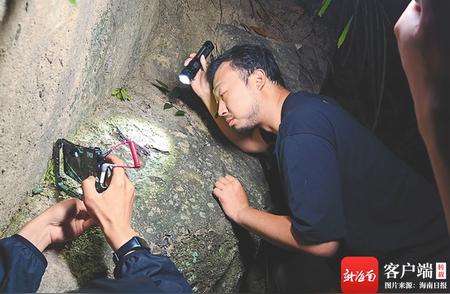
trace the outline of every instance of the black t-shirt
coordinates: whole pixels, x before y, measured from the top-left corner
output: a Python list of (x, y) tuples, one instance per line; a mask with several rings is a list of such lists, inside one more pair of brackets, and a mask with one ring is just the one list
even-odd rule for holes
[(372, 255), (383, 257), (401, 254), (409, 258), (420, 258), (448, 247), (448, 235), (442, 207), (439, 197), (434, 187), (400, 160), (379, 141), (371, 132), (361, 125), (349, 114), (330, 98), (301, 92), (290, 94), (283, 105), (281, 122), (274, 151), (276, 156), (293, 224), (293, 232), (302, 244), (317, 244), (334, 240), (340, 241), (340, 247), (349, 255)]

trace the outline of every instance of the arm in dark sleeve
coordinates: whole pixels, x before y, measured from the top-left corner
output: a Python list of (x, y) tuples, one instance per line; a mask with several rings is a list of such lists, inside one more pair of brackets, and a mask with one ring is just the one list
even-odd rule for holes
[(47, 262), (44, 256), (31, 242), (19, 235), (14, 235), (14, 236), (0, 240), (0, 292), (36, 292), (39, 286), (47, 265)]
[(78, 290), (82, 292), (134, 292), (157, 293), (191, 293), (192, 289), (182, 274), (178, 270), (175, 265), (168, 257), (162, 256), (157, 256), (152, 254), (147, 250), (137, 250), (124, 257), (119, 265), (117, 265), (114, 271), (115, 280), (107, 279), (100, 279), (92, 281), (87, 288)]
[(326, 139), (317, 135), (305, 133), (286, 136), (280, 144), (280, 169), (286, 191), (293, 224), (293, 232), (300, 242), (307, 245), (317, 244), (330, 241), (337, 241), (345, 235), (345, 221), (342, 203), (342, 189), (339, 169), (335, 147)]

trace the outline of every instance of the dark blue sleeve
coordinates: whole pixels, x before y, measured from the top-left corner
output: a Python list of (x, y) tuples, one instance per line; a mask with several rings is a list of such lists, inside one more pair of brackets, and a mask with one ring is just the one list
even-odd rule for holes
[(178, 270), (175, 265), (168, 257), (162, 256), (157, 256), (152, 254), (147, 250), (138, 250), (125, 256), (119, 265), (115, 268), (114, 272), (115, 280), (109, 279), (98, 279), (93, 281), (85, 288), (78, 290), (81, 292), (134, 292), (157, 293), (191, 293), (192, 289), (182, 274)]
[(14, 236), (0, 240), (0, 292), (36, 292), (39, 286), (47, 265), (47, 262), (44, 256), (31, 242), (19, 235), (14, 235)]
[(317, 244), (341, 239), (345, 234), (345, 221), (342, 203), (342, 192), (339, 168), (334, 146), (326, 139), (317, 135), (306, 133), (301, 133), (287, 136), (280, 142), (279, 151), (279, 164), (291, 214), (293, 226), (293, 233), (302, 244)]

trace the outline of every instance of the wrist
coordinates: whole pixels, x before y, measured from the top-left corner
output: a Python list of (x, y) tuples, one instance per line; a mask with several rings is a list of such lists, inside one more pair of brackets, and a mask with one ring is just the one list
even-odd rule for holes
[(253, 208), (249, 206), (246, 207), (242, 208), (236, 213), (236, 215), (235, 220), (234, 220), (237, 224), (242, 226), (245, 225), (246, 216)]
[(39, 218), (34, 219), (25, 225), (17, 234), (28, 240), (31, 243), (40, 251), (43, 252), (51, 243), (50, 228), (50, 224), (46, 222), (45, 218), (41, 218), (37, 217)]
[(135, 236), (131, 238), (118, 249), (114, 251), (113, 256), (113, 260), (116, 265), (118, 265), (123, 258), (128, 255), (131, 254), (137, 250), (146, 249), (146, 250), (150, 250), (148, 243), (143, 239), (138, 236)]
[(132, 229), (131, 226), (124, 227), (120, 227), (110, 226), (111, 227), (103, 228), (103, 231), (106, 239), (108, 243), (114, 252), (115, 251), (119, 249), (119, 248), (133, 237), (138, 235), (137, 232)]

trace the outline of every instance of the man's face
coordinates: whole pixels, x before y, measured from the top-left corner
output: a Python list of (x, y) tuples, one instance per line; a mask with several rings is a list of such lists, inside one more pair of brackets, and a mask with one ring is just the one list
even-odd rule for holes
[(230, 62), (226, 62), (221, 64), (216, 72), (213, 83), (213, 91), (216, 101), (218, 104), (218, 114), (224, 118), (229, 126), (237, 130), (242, 132), (250, 130), (254, 128), (258, 125), (259, 104), (256, 95), (256, 87), (250, 76), (247, 85), (241, 77), (239, 72), (231, 67)]

